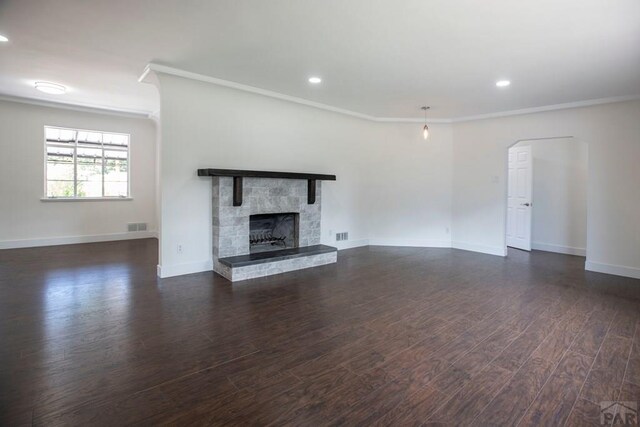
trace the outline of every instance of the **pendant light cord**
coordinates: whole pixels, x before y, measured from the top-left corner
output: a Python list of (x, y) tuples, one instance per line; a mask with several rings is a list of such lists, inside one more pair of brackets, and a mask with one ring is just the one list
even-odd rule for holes
[(420, 108), (424, 111), (424, 121), (425, 127), (427, 124), (427, 112), (430, 108), (430, 106), (424, 106)]

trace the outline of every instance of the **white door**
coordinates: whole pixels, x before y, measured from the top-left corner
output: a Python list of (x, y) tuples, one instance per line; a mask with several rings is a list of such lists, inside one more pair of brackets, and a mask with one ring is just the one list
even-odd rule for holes
[(530, 146), (517, 146), (509, 149), (508, 154), (508, 195), (507, 218), (507, 246), (530, 251), (531, 247), (532, 174), (532, 159)]

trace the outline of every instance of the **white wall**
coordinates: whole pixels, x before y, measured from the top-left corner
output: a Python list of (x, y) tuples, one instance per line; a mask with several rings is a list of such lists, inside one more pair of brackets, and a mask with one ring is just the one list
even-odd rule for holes
[(421, 124), (386, 124), (382, 126), (383, 139), (371, 138), (369, 152), (370, 169), (368, 172), (374, 185), (369, 188), (372, 192), (371, 197), (368, 203), (370, 244), (375, 245), (444, 247), (451, 247), (452, 157), (452, 131), (450, 125), (430, 125), (430, 135), (427, 141), (422, 140), (420, 133)]
[(554, 138), (542, 140), (520, 142), (515, 146), (530, 146), (532, 153), (533, 178), (532, 187), (532, 248), (541, 250), (585, 256), (587, 223), (587, 144), (574, 138)]
[(640, 101), (628, 102), (458, 123), (453, 126), (453, 234), (454, 246), (478, 250), (489, 253), (504, 254), (506, 213), (504, 207), (504, 198), (506, 193), (507, 147), (519, 140), (546, 137), (571, 136), (588, 144), (588, 170), (587, 269), (640, 278), (640, 169), (637, 164), (640, 157)]
[[(373, 122), (247, 92), (174, 76), (159, 74), (161, 105), (160, 187), (161, 241), (160, 273), (163, 277), (211, 269), (211, 178), (196, 177), (196, 169), (206, 167), (325, 173), (337, 175), (337, 182), (323, 182), (323, 243), (335, 244), (333, 232), (349, 231), (351, 245), (364, 245), (371, 241), (380, 244), (448, 242), (451, 212), (451, 131), (449, 125), (433, 125), (432, 136), (426, 143), (420, 136), (420, 124), (393, 124)], [(177, 254), (177, 244), (182, 245), (183, 253)]]
[[(0, 213), (0, 248), (20, 247), (151, 236), (156, 229), (155, 204), (155, 124), (149, 120), (98, 114), (5, 101), (0, 101)], [(131, 133), (131, 201), (92, 201), (66, 202), (40, 201), (44, 194), (44, 133), (42, 128), (46, 125)], [(148, 222), (149, 233), (127, 233), (128, 222)]]

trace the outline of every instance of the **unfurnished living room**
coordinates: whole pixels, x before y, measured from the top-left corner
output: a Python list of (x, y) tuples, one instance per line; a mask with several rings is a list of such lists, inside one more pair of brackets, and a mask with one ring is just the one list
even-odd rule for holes
[(640, 401), (640, 0), (209, 0), (0, 0), (0, 426), (265, 425), (637, 426)]

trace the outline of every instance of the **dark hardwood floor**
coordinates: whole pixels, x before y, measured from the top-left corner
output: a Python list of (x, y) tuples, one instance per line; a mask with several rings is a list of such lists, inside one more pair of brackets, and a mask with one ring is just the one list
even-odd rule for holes
[(210, 272), (161, 280), (156, 278), (157, 242), (151, 239), (131, 241), (0, 251), (0, 425), (147, 425), (151, 424), (350, 425), (600, 425), (600, 402), (613, 399), (640, 401), (640, 281), (583, 271), (584, 258), (540, 252), (527, 253), (513, 251), (505, 258), (447, 249), (369, 247), (340, 251), (338, 264), (233, 284)]

